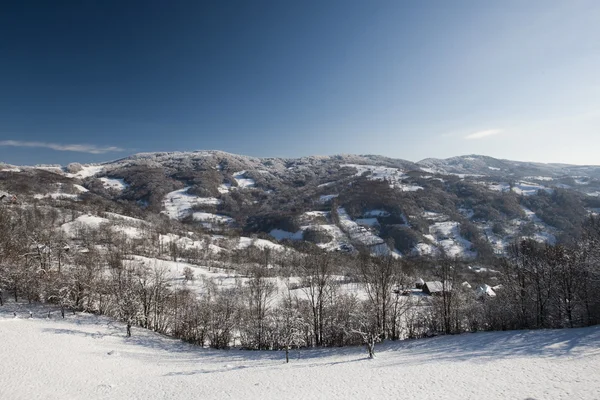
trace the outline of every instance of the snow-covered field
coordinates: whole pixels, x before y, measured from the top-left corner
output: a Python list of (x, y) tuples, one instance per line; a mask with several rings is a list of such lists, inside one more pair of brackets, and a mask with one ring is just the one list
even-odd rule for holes
[(371, 165), (347, 164), (341, 164), (340, 167), (347, 167), (357, 169), (355, 176), (360, 176), (366, 173), (371, 180), (385, 180), (390, 182), (390, 187), (396, 188), (402, 191), (415, 191), (424, 189), (421, 186), (404, 183), (402, 181), (408, 177), (399, 169), (395, 168)]
[[(192, 207), (196, 205), (205, 205), (214, 206), (220, 204), (220, 200), (212, 197), (202, 198), (189, 193), (188, 192), (189, 187), (185, 187), (185, 188), (168, 193), (163, 200), (164, 212), (167, 215), (172, 219), (180, 219), (192, 213)], [(193, 218), (197, 220), (202, 220), (202, 217), (207, 217), (204, 219), (210, 218), (201, 214)]]
[(102, 177), (100, 180), (105, 188), (118, 191), (122, 191), (128, 187), (127, 183), (122, 179), (121, 179)]
[[(0, 359), (0, 394), (7, 399), (260, 399), (392, 399), (403, 398), (454, 399), (534, 399), (538, 400), (567, 399), (596, 400), (600, 398), (600, 327), (565, 330), (520, 331), (468, 334), (383, 344), (376, 347), (376, 358), (369, 361), (363, 348), (333, 348), (292, 351), (290, 363), (285, 365), (283, 351), (204, 350), (142, 329), (133, 328), (133, 336), (127, 339), (122, 325), (106, 318), (86, 314), (68, 315), (63, 321), (55, 310), (48, 320), (45, 309), (10, 303), (0, 307)], [(34, 318), (28, 319), (30, 308)]]
[[(475, 257), (476, 255), (471, 249), (472, 244), (460, 235), (460, 226), (459, 222), (449, 221), (444, 222), (437, 222), (429, 227), (430, 234), (424, 236), (438, 245), (451, 257), (467, 257), (465, 258)], [(426, 250), (418, 249), (421, 254), (427, 254)]]

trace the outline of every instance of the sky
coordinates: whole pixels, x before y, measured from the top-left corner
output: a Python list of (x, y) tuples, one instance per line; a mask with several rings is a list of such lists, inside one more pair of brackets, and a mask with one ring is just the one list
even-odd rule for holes
[(472, 154), (527, 161), (600, 165), (600, 1), (469, 1), (333, 0), (279, 1), (176, 1), (1, 1), (0, 2), (0, 162), (15, 164), (57, 164), (98, 162), (121, 158), (137, 152), (217, 150), (260, 157), (291, 157), (339, 154), (376, 154), (415, 161), (430, 157), (441, 158)]

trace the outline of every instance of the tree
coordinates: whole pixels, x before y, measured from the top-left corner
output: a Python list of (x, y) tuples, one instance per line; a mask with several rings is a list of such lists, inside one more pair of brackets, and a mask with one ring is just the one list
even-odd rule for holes
[(386, 339), (388, 332), (388, 314), (392, 301), (394, 288), (397, 288), (402, 278), (399, 262), (390, 255), (383, 257), (373, 257), (363, 252), (358, 263), (358, 274), (367, 292), (368, 298), (372, 305), (372, 309), (375, 313), (376, 324), (382, 339)]
[(299, 311), (297, 303), (297, 299), (293, 298), (288, 288), (288, 294), (284, 298), (281, 304), (275, 313), (277, 317), (278, 332), (281, 343), (285, 350), (286, 363), (289, 363), (289, 351), (292, 346), (300, 346), (303, 342), (302, 335), (305, 324)]
[(244, 291), (244, 296), (246, 307), (244, 315), (245, 316), (243, 325), (246, 336), (246, 345), (252, 348), (259, 349), (264, 349), (268, 348), (266, 341), (267, 319), (270, 311), (270, 307), (276, 288), (274, 283), (270, 281), (266, 275), (266, 268), (260, 266), (256, 266), (250, 270), (250, 277), (245, 284)]
[(320, 257), (315, 254), (306, 257), (301, 270), (301, 281), (302, 289), (309, 301), (312, 314), (312, 320), (314, 341), (314, 345), (319, 346), (323, 345), (324, 319), (324, 314), (326, 298), (331, 290), (333, 279), (332, 275), (333, 267), (330, 254), (325, 254)]
[(374, 309), (372, 302), (367, 301), (360, 304), (357, 312), (353, 316), (353, 327), (351, 332), (359, 336), (366, 347), (367, 353), (369, 358), (372, 359), (375, 357), (375, 344), (381, 341), (381, 332), (376, 316), (378, 311)]
[(442, 321), (443, 325), (443, 331), (447, 334), (453, 333), (453, 326), (459, 326), (458, 317), (454, 312), (455, 304), (456, 280), (457, 272), (456, 263), (454, 262), (444, 254), (443, 254), (435, 274), (442, 284), (442, 290), (439, 296), (433, 299)]

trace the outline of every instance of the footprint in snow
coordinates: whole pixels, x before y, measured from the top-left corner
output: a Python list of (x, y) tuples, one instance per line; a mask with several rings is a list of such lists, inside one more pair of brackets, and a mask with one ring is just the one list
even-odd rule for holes
[(96, 391), (104, 393), (111, 391), (113, 389), (114, 385), (110, 384), (100, 384), (96, 387)]

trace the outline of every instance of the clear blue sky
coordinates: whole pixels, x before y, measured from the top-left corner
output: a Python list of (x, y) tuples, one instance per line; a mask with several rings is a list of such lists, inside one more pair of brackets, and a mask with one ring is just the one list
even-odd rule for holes
[(600, 164), (600, 1), (359, 1), (258, 1), (89, 1), (3, 1), (0, 5), (0, 161), (17, 164), (93, 162), (119, 158), (134, 152), (215, 149), (255, 156), (295, 156), (345, 153), (378, 154), (412, 160), (474, 153), (521, 160)]

